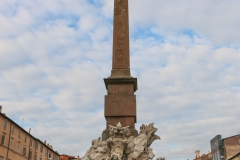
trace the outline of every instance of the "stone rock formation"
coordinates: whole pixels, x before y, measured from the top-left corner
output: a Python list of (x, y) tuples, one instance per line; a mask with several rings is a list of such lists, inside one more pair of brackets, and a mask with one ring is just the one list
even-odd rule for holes
[(129, 126), (123, 127), (122, 126), (119, 122), (116, 126), (116, 127), (109, 125), (109, 134), (110, 136), (106, 141), (99, 138), (92, 141), (92, 145), (85, 155), (82, 159), (83, 160), (146, 160), (153, 159), (154, 155), (151, 148), (150, 147), (154, 140), (160, 139), (160, 137), (154, 134), (157, 130), (158, 129), (153, 126), (154, 124), (152, 123), (148, 125), (142, 125), (140, 128), (140, 134), (136, 137), (131, 136), (131, 132), (129, 130)]

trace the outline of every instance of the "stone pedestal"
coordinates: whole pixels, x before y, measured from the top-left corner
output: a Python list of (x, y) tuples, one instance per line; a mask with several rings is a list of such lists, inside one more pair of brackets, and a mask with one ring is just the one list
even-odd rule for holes
[(137, 89), (137, 79), (135, 78), (114, 78), (108, 77), (110, 78), (104, 79), (104, 80), (106, 87), (107, 91), (108, 91), (106, 96), (105, 97), (105, 102), (104, 115), (106, 119), (106, 130), (104, 130), (102, 136), (103, 140), (106, 140), (109, 136), (108, 124), (109, 125), (116, 126), (119, 122), (124, 126), (129, 126), (130, 131), (133, 136), (137, 136), (138, 134), (137, 130), (135, 128), (135, 124), (137, 120), (136, 115), (136, 97), (134, 93)]

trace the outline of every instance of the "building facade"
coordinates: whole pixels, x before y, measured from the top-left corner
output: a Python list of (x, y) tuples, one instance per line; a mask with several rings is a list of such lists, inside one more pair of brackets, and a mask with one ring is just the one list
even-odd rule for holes
[(1, 107), (0, 110), (0, 138), (1, 136), (0, 143), (0, 160), (59, 160), (59, 154), (55, 151), (53, 150), (52, 146), (46, 144), (46, 142), (44, 143), (30, 134), (30, 133), (26, 131), (12, 120), (5, 115), (5, 114), (1, 113)]
[(240, 151), (239, 153), (229, 159), (230, 160), (240, 160)]
[(195, 152), (196, 156), (195, 160), (212, 160), (212, 155), (210, 151), (209, 153), (200, 155), (200, 150), (198, 150)]
[(214, 137), (210, 142), (212, 157), (213, 160), (221, 160), (223, 155), (223, 148), (222, 139), (221, 135), (218, 135)]
[(231, 159), (238, 159), (240, 160), (240, 154), (239, 156), (240, 150), (240, 134), (237, 135), (229, 137), (223, 139), (222, 142), (224, 145), (223, 144), (224, 157), (226, 160)]
[(79, 155), (77, 158), (74, 156), (72, 156), (63, 154), (61, 155), (60, 156), (60, 160), (80, 160)]
[(238, 159), (240, 160), (240, 134), (236, 135), (222, 139), (221, 135), (218, 135), (216, 136), (210, 141), (212, 154), (213, 158), (213, 160), (229, 160), (234, 159), (234, 160)]

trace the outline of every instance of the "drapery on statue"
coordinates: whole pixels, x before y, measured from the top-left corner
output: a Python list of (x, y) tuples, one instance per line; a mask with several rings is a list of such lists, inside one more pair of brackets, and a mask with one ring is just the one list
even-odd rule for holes
[(120, 122), (116, 125), (116, 127), (109, 125), (110, 134), (110, 138), (105, 141), (101, 141), (100, 138), (92, 141), (92, 145), (85, 155), (82, 159), (83, 160), (146, 160), (153, 159), (154, 155), (150, 146), (154, 140), (160, 139), (161, 138), (154, 133), (158, 130), (154, 126), (153, 127), (154, 123), (147, 125), (141, 125), (140, 130), (140, 134), (136, 137), (131, 136), (131, 134), (128, 128), (130, 127), (122, 127), (121, 123)]

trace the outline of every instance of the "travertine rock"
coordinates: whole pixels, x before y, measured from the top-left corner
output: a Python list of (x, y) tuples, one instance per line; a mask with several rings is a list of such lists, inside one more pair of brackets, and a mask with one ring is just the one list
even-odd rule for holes
[(157, 130), (157, 128), (153, 127), (154, 124), (152, 123), (148, 125), (142, 125), (140, 128), (140, 132), (139, 136), (136, 137), (130, 136), (131, 134), (128, 126), (123, 128), (119, 121), (116, 127), (109, 125), (109, 130), (110, 138), (105, 141), (101, 141), (100, 138), (92, 141), (92, 145), (85, 155), (82, 159), (85, 160), (146, 160), (153, 159), (154, 155), (150, 146), (154, 140), (160, 139), (160, 137), (154, 134)]

